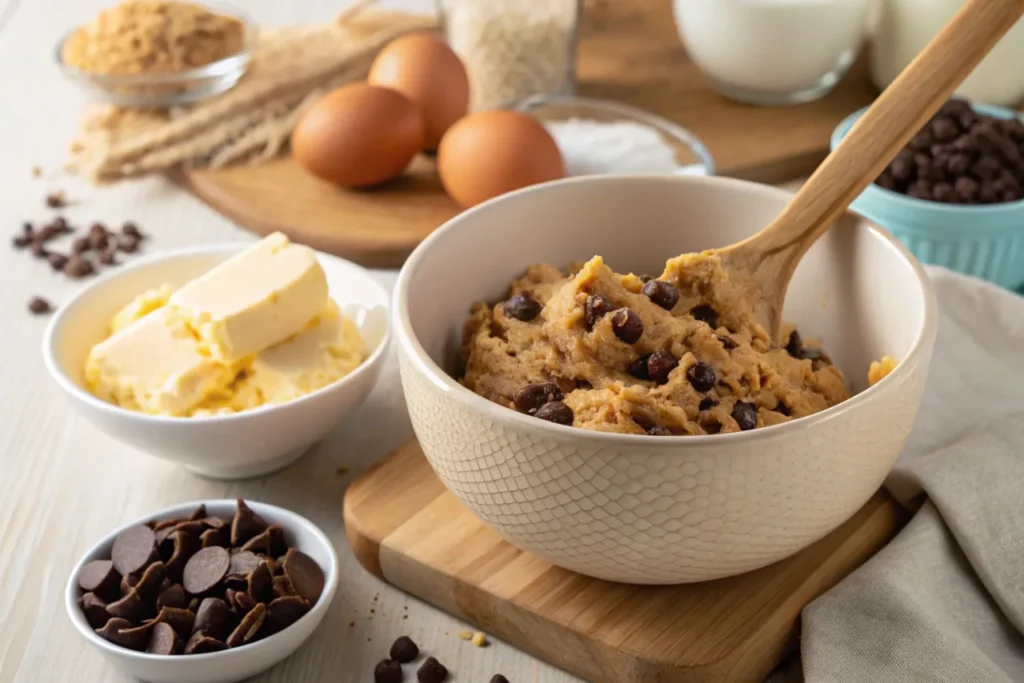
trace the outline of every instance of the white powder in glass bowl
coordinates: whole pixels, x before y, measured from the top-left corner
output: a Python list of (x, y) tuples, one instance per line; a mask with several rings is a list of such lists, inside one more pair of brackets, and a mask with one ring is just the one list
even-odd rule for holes
[(672, 145), (667, 142), (657, 130), (634, 121), (601, 122), (577, 118), (561, 121), (548, 121), (543, 123), (555, 140), (563, 156), (568, 176), (619, 173), (684, 173), (705, 174), (702, 164), (681, 164)]

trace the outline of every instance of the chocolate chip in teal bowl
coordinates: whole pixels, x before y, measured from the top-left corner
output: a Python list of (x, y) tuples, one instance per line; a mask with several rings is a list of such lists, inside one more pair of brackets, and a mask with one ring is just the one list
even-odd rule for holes
[[(958, 272), (982, 278), (1011, 289), (1024, 288), (1024, 200), (982, 204), (957, 204), (919, 198), (887, 189), (873, 182), (853, 202), (850, 208), (891, 231), (922, 262), (942, 266)], [(971, 108), (977, 113), (1001, 119), (1020, 118), (1020, 113), (1006, 108), (974, 104)], [(831, 147), (835, 148), (866, 109), (861, 109), (850, 115), (839, 124), (832, 134)], [(1018, 151), (1024, 151), (1024, 142), (1019, 142)]]

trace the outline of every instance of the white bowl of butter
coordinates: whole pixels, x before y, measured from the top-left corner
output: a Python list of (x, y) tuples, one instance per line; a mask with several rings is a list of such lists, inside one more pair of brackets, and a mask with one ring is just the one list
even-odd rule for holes
[(85, 418), (118, 439), (205, 476), (234, 479), (267, 474), (296, 460), (366, 398), (378, 378), (389, 337), (388, 294), (364, 269), (346, 261), (293, 243), (276, 233), (255, 244), (236, 244), (185, 249), (152, 257), (98, 279), (57, 312), (44, 335), (43, 354), (49, 371)]

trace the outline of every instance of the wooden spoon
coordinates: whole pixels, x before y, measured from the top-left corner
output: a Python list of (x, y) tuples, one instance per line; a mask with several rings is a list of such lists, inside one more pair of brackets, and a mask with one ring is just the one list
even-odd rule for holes
[(783, 301), (791, 278), (801, 257), (860, 193), (885, 167), (941, 106), (961, 82), (1024, 13), (1024, 0), (970, 0), (943, 30), (878, 98), (847, 134), (842, 142), (822, 163), (776, 219), (759, 233), (739, 243), (709, 252), (720, 257), (730, 279), (751, 284), (754, 291), (759, 290), (760, 300), (754, 304), (754, 313), (773, 339), (778, 339)]

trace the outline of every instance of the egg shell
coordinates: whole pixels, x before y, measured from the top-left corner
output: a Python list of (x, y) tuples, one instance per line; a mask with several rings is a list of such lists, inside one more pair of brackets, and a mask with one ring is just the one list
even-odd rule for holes
[(553, 138), (538, 121), (526, 114), (505, 110), (490, 110), (466, 116), (451, 127), (442, 140), (437, 153), (438, 170), (444, 188), (455, 202), (466, 209), (496, 196), (531, 185), (564, 177), (565, 173), (562, 156)]
[(467, 113), (469, 104), (469, 82), (465, 67), (453, 50), (436, 34), (420, 32), (401, 36), (390, 43), (379, 53), (370, 70), (367, 83), (396, 89), (422, 108), (426, 125), (424, 149), (435, 150), (447, 129)]
[(420, 108), (395, 90), (359, 83), (344, 86), (327, 94), (310, 108), (300, 119), (291, 136), (292, 153), (297, 162), (321, 179), (346, 187), (357, 188), (373, 186), (398, 176), (422, 147), (425, 133), (425, 124)]

